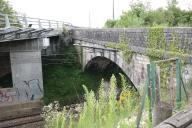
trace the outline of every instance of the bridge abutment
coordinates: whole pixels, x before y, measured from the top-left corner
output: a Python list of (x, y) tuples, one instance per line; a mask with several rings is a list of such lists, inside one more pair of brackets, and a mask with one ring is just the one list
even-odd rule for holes
[(43, 40), (41, 39), (34, 39), (32, 40), (25, 40), (9, 42), (5, 42), (0, 44), (0, 51), (3, 53), (9, 53), (10, 57), (11, 58), (7, 58), (7, 60), (10, 60), (11, 71), (12, 75), (12, 85), (9, 86), (12, 88), (6, 88), (0, 89), (1, 94), (0, 97), (0, 104), (7, 103), (11, 103), (22, 102), (40, 99), (43, 97), (43, 85), (42, 70), (41, 55), (41, 51), (43, 44)]

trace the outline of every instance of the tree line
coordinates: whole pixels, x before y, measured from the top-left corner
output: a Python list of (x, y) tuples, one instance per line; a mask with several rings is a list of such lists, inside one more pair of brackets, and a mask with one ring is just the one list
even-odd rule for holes
[(110, 19), (105, 22), (105, 26), (103, 27), (110, 28), (139, 27), (151, 27), (155, 26), (172, 27), (178, 27), (176, 26), (185, 27), (192, 27), (192, 10), (188, 9), (189, 10), (182, 10), (182, 9), (178, 7), (178, 1), (176, 0), (168, 0), (167, 2), (167, 6), (168, 7), (164, 8), (151, 9), (150, 4), (149, 2), (143, 2), (139, 0), (133, 0), (130, 4), (130, 10), (123, 12), (119, 19), (115, 20), (112, 20)]

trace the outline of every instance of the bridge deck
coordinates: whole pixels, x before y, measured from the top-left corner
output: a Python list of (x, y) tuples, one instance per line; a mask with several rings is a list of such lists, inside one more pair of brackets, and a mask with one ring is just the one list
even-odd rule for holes
[(0, 43), (3, 42), (7, 42), (19, 40), (25, 40), (38, 38), (42, 38), (56, 36), (60, 35), (63, 32), (61, 31), (52, 29), (52, 28), (45, 29), (45, 28), (40, 29), (28, 28), (10, 28), (6, 29), (0, 30)]

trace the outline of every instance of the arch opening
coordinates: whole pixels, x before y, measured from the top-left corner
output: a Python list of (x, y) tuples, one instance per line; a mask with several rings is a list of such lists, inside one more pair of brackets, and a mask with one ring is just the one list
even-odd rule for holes
[(121, 84), (120, 75), (121, 74), (123, 74), (125, 77), (128, 84), (130, 85), (131, 89), (135, 89), (133, 90), (137, 91), (137, 89), (129, 78), (121, 68), (114, 62), (107, 58), (101, 56), (97, 56), (97, 57), (92, 58), (85, 66), (84, 70), (85, 72), (92, 73), (96, 75), (100, 76), (101, 80), (103, 78), (105, 82), (108, 82), (108, 84), (112, 75), (113, 74), (114, 74), (117, 80), (117, 85), (119, 88)]

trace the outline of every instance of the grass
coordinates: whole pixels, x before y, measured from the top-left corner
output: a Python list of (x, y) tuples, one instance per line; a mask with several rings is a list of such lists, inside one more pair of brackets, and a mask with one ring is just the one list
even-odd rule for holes
[(48, 104), (54, 101), (59, 101), (61, 104), (62, 105), (70, 104), (80, 102), (82, 101), (83, 91), (84, 93), (82, 85), (84, 84), (87, 85), (88, 89), (97, 90), (99, 83), (102, 77), (100, 74), (96, 74), (87, 72), (81, 72), (83, 71), (79, 68), (75, 66), (74, 67), (70, 66), (62, 65), (51, 65), (47, 66), (44, 66), (43, 70), (44, 72), (44, 89), (45, 93), (44, 100), (45, 104)]
[[(78, 119), (74, 118), (74, 115), (65, 109), (65, 106), (62, 111), (58, 111), (58, 104), (55, 109), (53, 103), (47, 106), (44, 115), (46, 123), (46, 128), (115, 128), (135, 128), (135, 117), (137, 113), (139, 105), (139, 97), (130, 83), (130, 81), (119, 75), (119, 70), (116, 70), (113, 65), (113, 70), (106, 69), (106, 71), (100, 72), (82, 72), (81, 68), (78, 67), (78, 64), (72, 65), (49, 65), (43, 67), (44, 83), (44, 92), (45, 90), (44, 99), (45, 103), (48, 104), (58, 100), (62, 107), (64, 105), (81, 102), (83, 104), (83, 108), (81, 108)], [(103, 79), (100, 85), (101, 77), (108, 81), (110, 78), (110, 88), (108, 93), (105, 92), (104, 87), (104, 83)], [(117, 97), (116, 92), (116, 88), (120, 86), (122, 87), (121, 92)], [(66, 56), (72, 60), (76, 60), (75, 57), (77, 56)], [(73, 51), (73, 48), (69, 48), (65, 51)], [(111, 78), (111, 74), (116, 74), (114, 75)], [(81, 87), (85, 84), (86, 86)]]
[(52, 102), (57, 101), (63, 106), (63, 105), (75, 103), (80, 102), (82, 102), (82, 99), (84, 92), (82, 85), (84, 84), (89, 89), (93, 89), (91, 90), (96, 91), (98, 90), (101, 79), (103, 78), (107, 81), (109, 81), (112, 74), (113, 74), (117, 77), (117, 81), (119, 84), (119, 72), (123, 72), (118, 68), (118, 66), (114, 64), (110, 66), (106, 69), (104, 71), (92, 70), (94, 67), (88, 69), (87, 71), (83, 72), (82, 71), (81, 67), (82, 67), (79, 63), (79, 59), (77, 51), (73, 45), (68, 45), (70, 46), (62, 46), (62, 50), (61, 48), (60, 51), (62, 55), (54, 56), (43, 57), (43, 64), (56, 63), (59, 59), (59, 62), (63, 62), (65, 64), (61, 65), (51, 65), (43, 66), (43, 70), (44, 90), (44, 101), (46, 105)]
[[(48, 104), (55, 101), (59, 101), (59, 102), (62, 106), (68, 104), (76, 103), (82, 101), (83, 91), (82, 84), (89, 85), (88, 88), (90, 89), (96, 90), (98, 87), (99, 82), (101, 78), (99, 74), (95, 74), (86, 72), (82, 72), (79, 62), (78, 54), (75, 48), (72, 44), (66, 47), (63, 43), (64, 46), (61, 47), (60, 51), (62, 55), (60, 56), (55, 56), (43, 57), (43, 64), (56, 63), (59, 59), (59, 63), (61, 61), (65, 64), (61, 65), (51, 65), (43, 66), (43, 70), (44, 90), (44, 100), (45, 104)], [(73, 62), (71, 63), (64, 63), (66, 62)], [(49, 60), (53, 59), (53, 61)]]
[(46, 128), (128, 128), (135, 128), (135, 119), (131, 118), (137, 114), (137, 113), (139, 105), (138, 106), (139, 100), (139, 98), (136, 92), (132, 90), (130, 90), (129, 85), (124, 81), (126, 80), (122, 80), (122, 91), (120, 95), (120, 99), (116, 101), (117, 95), (116, 97), (116, 92), (117, 84), (115, 76), (113, 75), (110, 80), (110, 88), (108, 92), (107, 93), (104, 89), (104, 82), (102, 81), (99, 87), (98, 99), (97, 97), (96, 99), (96, 94), (91, 90), (89, 91), (87, 87), (83, 86), (85, 92), (84, 97), (85, 97), (85, 101), (83, 107), (79, 113), (79, 117), (78, 119), (74, 119), (72, 113), (66, 111), (65, 107), (62, 112), (56, 111), (53, 109), (55, 111), (49, 111), (52, 109), (47, 110), (49, 112), (44, 115), (46, 122)]

